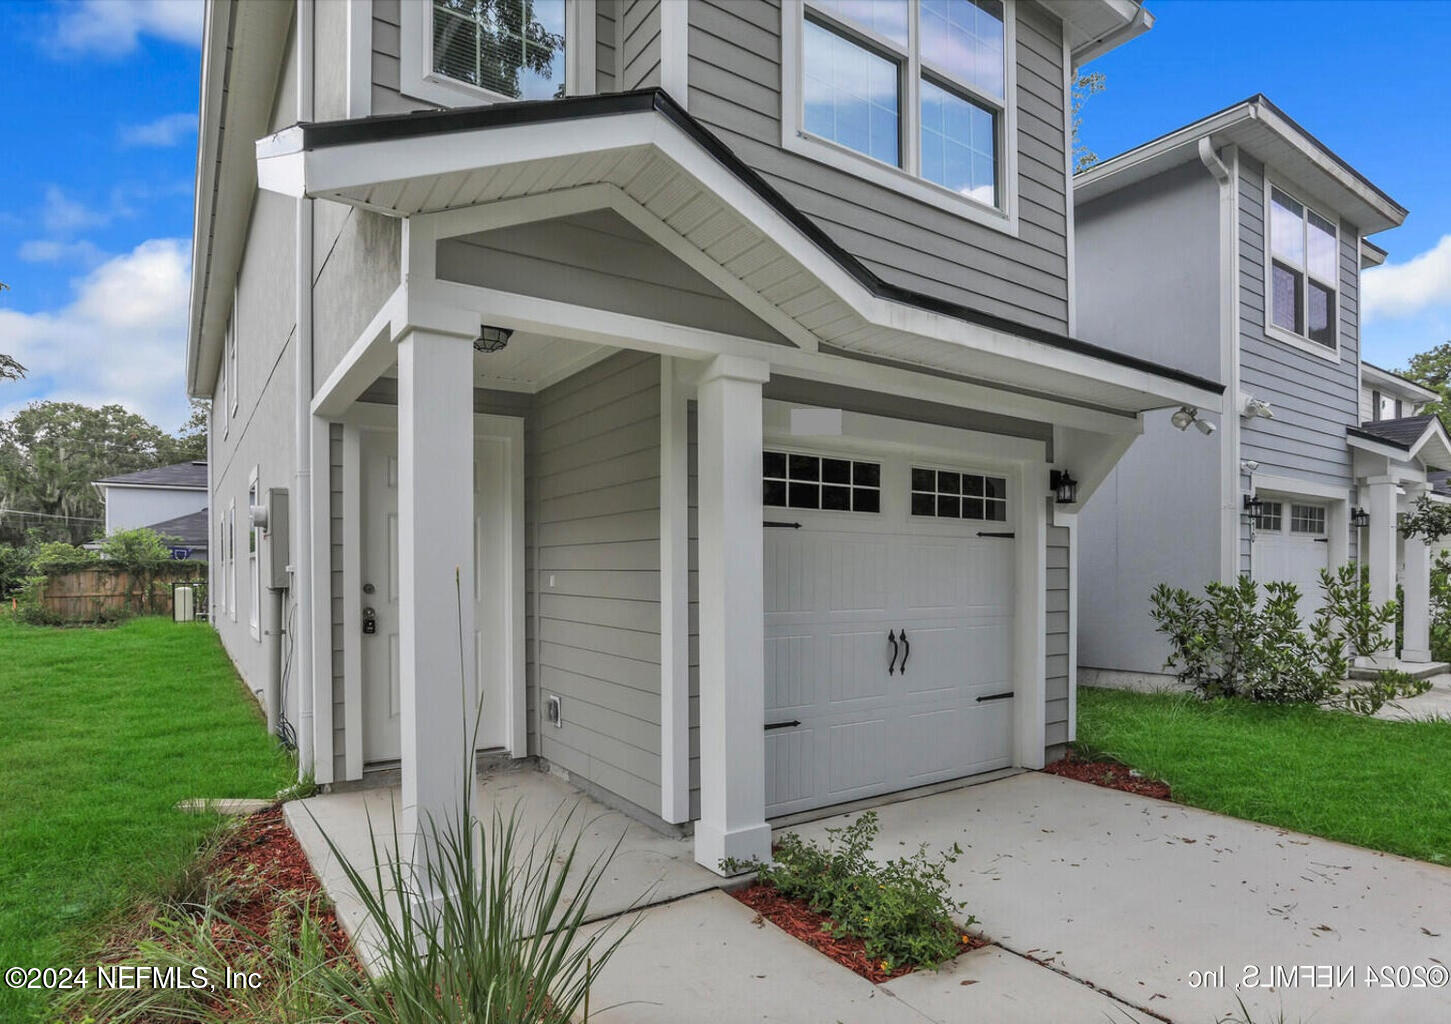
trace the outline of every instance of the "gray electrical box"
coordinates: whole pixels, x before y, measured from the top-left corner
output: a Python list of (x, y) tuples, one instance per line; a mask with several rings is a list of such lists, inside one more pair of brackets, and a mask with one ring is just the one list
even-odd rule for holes
[(288, 490), (284, 488), (269, 488), (266, 493), (267, 523), (265, 534), (266, 571), (265, 576), (267, 588), (276, 590), (287, 589), (289, 585), (287, 569), (290, 559), (290, 530)]

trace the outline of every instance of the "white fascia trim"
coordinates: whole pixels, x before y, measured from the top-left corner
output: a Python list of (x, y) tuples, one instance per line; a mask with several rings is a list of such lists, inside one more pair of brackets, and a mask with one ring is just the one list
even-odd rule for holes
[(1392, 445), (1348, 434), (1345, 441), (1349, 447), (1387, 458), (1393, 461), (1405, 461), (1410, 457), (1407, 451)]
[(1302, 131), (1292, 126), (1271, 109), (1255, 104), (1253, 108), (1254, 116), (1261, 120), (1268, 128), (1287, 141), (1324, 173), (1333, 178), (1362, 201), (1394, 224), (1402, 224), (1406, 213), (1393, 203), (1389, 203), (1373, 189), (1345, 169), (1328, 155), (1324, 148), (1308, 139)]
[(135, 483), (126, 483), (97, 481), (92, 484), (99, 488), (135, 489), (148, 490), (177, 491), (188, 491), (206, 493), (207, 485), (178, 485)]
[(1438, 400), (1440, 395), (1436, 392), (1361, 360), (1362, 383), (1368, 382), (1376, 385), (1379, 390), (1397, 392), (1399, 397), (1428, 402)]
[[(872, 325), (903, 331), (1033, 365), (1048, 366), (1083, 378), (1161, 396), (1165, 406), (1183, 402), (1215, 413), (1222, 410), (1222, 396), (1208, 390), (1043, 343), (876, 295), (821, 250), (769, 204), (668, 121), (649, 111), (577, 121), (567, 132), (550, 123), (483, 129), (426, 139), (392, 140), (301, 151), (301, 131), (295, 127), (258, 142), (259, 185), (292, 194), (337, 199), (336, 192), (388, 181), (645, 146), (652, 146), (782, 247), (813, 276)], [(448, 216), (463, 224), (460, 212)]]
[(1289, 496), (1309, 497), (1332, 502), (1344, 502), (1349, 500), (1350, 485), (1341, 486), (1287, 476), (1256, 472), (1253, 477), (1253, 494), (1264, 493)]
[[(1207, 119), (1181, 128), (1158, 139), (1098, 163), (1075, 176), (1075, 191), (1082, 200), (1092, 199), (1113, 190), (1110, 180), (1120, 174), (1143, 165), (1163, 161), (1167, 166), (1175, 162), (1187, 162), (1197, 150), (1198, 140), (1252, 117), (1250, 104), (1242, 103)], [(1182, 149), (1182, 161), (1165, 160), (1171, 154), (1178, 155)]]
[(831, 453), (869, 450), (886, 453), (913, 454), (924, 458), (933, 456), (948, 461), (970, 459), (977, 467), (1007, 470), (1025, 464), (1044, 464), (1047, 444), (1041, 440), (846, 411), (842, 412), (842, 434), (826, 436), (801, 435), (792, 431), (791, 410), (809, 407), (802, 403), (767, 399), (763, 403), (763, 432), (766, 439), (786, 447), (819, 449)]
[(1433, 441), (1437, 441), (1445, 452), (1451, 455), (1451, 439), (1442, 426), (1438, 418), (1433, 418), (1419, 439), (1412, 445), (1408, 454), (1408, 458), (1419, 458), (1422, 451)]
[(216, 174), (222, 135), (220, 122), (226, 93), (223, 81), (227, 66), (226, 55), (230, 34), (231, 4), (214, 3), (207, 6), (205, 16), (201, 76), (200, 125), (202, 130), (199, 140), (194, 182), (195, 188), (186, 375), (188, 393), (197, 397), (210, 397), (212, 383), (198, 380), (203, 310), (207, 279), (208, 229), (203, 235), (203, 225), (209, 225), (214, 208)]

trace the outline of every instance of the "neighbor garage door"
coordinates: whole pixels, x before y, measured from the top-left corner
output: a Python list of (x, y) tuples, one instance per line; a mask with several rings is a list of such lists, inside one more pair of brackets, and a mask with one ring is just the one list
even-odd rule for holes
[(1253, 576), (1259, 582), (1287, 581), (1296, 584), (1301, 594), (1299, 606), (1302, 621), (1308, 622), (1321, 605), (1320, 571), (1328, 567), (1327, 511), (1325, 505), (1277, 500), (1264, 500), (1254, 523), (1252, 554)]
[(844, 456), (772, 449), (765, 457), (766, 746), (767, 814), (775, 816), (1004, 767), (1011, 762), (1014, 551), (1007, 480), (1004, 475), (902, 457)]

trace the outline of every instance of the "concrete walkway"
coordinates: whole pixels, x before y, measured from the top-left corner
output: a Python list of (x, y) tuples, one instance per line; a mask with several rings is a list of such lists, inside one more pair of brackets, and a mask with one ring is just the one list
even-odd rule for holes
[(1444, 673), (1431, 679), (1432, 688), (1423, 694), (1383, 706), (1374, 716), (1382, 719), (1406, 721), (1425, 720), (1436, 720), (1451, 721), (1451, 673)]
[[(1032, 773), (882, 808), (879, 855), (898, 856), (924, 841), (939, 848), (958, 841), (966, 852), (949, 873), (983, 932), (1006, 948), (1035, 957), (1122, 1000), (1176, 1022), (1213, 1022), (1237, 1010), (1237, 993), (1257, 1020), (1336, 1022), (1396, 1021), (1411, 1024), (1451, 1020), (1451, 989), (1368, 987), (1364, 971), (1387, 966), (1437, 970), (1451, 964), (1451, 869), (1419, 862), (1042, 774)], [(1270, 985), (1272, 969), (1302, 965), (1353, 969), (1353, 981), (1333, 987)], [(1194, 971), (1218, 972), (1222, 967), (1225, 987), (1195, 983)], [(1257, 986), (1233, 990), (1249, 968), (1259, 970)], [(816, 838), (838, 818), (797, 829)]]

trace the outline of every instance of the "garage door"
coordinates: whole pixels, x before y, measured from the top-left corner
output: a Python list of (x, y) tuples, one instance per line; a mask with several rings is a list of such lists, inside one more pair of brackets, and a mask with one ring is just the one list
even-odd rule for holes
[(899, 457), (845, 457), (772, 449), (765, 456), (766, 745), (767, 813), (772, 816), (918, 786), (1006, 766), (1011, 761), (1014, 552), (1007, 482), (1002, 475)]
[(1328, 567), (1327, 511), (1323, 505), (1275, 500), (1265, 500), (1254, 522), (1252, 553), (1253, 575), (1258, 582), (1287, 581), (1296, 584), (1301, 591), (1300, 612), (1302, 621), (1308, 622), (1321, 605), (1320, 571)]

